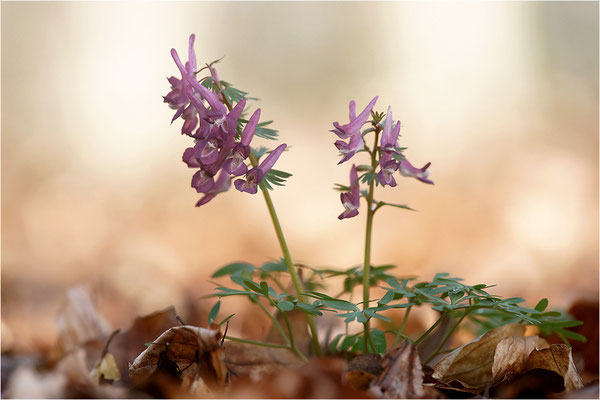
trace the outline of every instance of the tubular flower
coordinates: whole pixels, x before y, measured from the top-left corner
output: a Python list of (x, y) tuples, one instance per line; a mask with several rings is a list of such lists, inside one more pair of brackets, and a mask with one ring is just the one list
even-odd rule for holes
[(217, 180), (211, 188), (205, 192), (205, 195), (197, 202), (195, 206), (198, 207), (202, 205), (207, 203), (214, 198), (217, 194), (228, 191), (231, 186), (231, 179), (229, 176), (229, 174), (222, 170)]
[(238, 123), (246, 105), (246, 98), (241, 98), (237, 105), (225, 95), (216, 71), (211, 65), (207, 65), (215, 92), (202, 85), (200, 81), (196, 79), (197, 69), (196, 57), (193, 48), (195, 37), (192, 33), (189, 39), (188, 60), (184, 65), (175, 49), (171, 49), (171, 55), (181, 74), (181, 78), (170, 77), (171, 90), (164, 98), (164, 102), (177, 111), (171, 122), (180, 117), (184, 120), (181, 132), (195, 139), (195, 144), (184, 151), (182, 159), (188, 167), (196, 169), (190, 184), (197, 192), (205, 194), (195, 205), (200, 206), (209, 202), (219, 193), (226, 191), (231, 187), (231, 176), (240, 176), (245, 174), (245, 179), (237, 179), (234, 184), (238, 190), (253, 193), (257, 193), (257, 188), (287, 146), (282, 144), (270, 153), (259, 166), (249, 170), (246, 161), (250, 154), (250, 145), (258, 125), (261, 113), (260, 109), (256, 110), (245, 126), (238, 141)]
[(428, 169), (431, 163), (429, 162), (419, 169), (414, 167), (405, 157), (400, 163), (399, 170), (401, 175), (408, 177), (412, 177), (417, 179), (422, 182), (429, 184), (434, 184), (434, 182), (428, 179), (429, 173)]
[(340, 195), (341, 202), (345, 209), (338, 217), (338, 219), (350, 218), (355, 216), (359, 213), (358, 209), (360, 205), (360, 195), (358, 177), (357, 170), (355, 165), (353, 165), (350, 172), (350, 191), (342, 193)]
[(247, 179), (237, 179), (234, 183), (237, 190), (253, 194), (257, 193), (257, 187), (262, 181), (267, 172), (271, 169), (286, 147), (286, 144), (281, 144), (269, 154), (259, 166), (253, 168), (246, 173), (245, 178)]
[(223, 166), (223, 169), (234, 176), (239, 176), (244, 174), (247, 170), (244, 160), (250, 155), (250, 147), (249, 145), (254, 136), (255, 131), (260, 117), (261, 110), (257, 109), (250, 118), (242, 133), (240, 143), (236, 145), (236, 146), (232, 152), (232, 157), (226, 160)]
[[(378, 98), (376, 95), (358, 116), (356, 114), (356, 106), (354, 101), (349, 102), (349, 116), (350, 122), (345, 125), (341, 125), (337, 122), (333, 122), (334, 128), (330, 131), (337, 135), (341, 140), (336, 141), (335, 146), (339, 149), (343, 156), (342, 160), (338, 164), (348, 160), (358, 151), (364, 147), (364, 142), (361, 135), (361, 128), (366, 123), (375, 104)], [(342, 141), (349, 138), (350, 139), (348, 143)]]
[[(189, 85), (185, 76), (191, 74), (193, 75), (197, 67), (196, 64), (196, 56), (193, 48), (195, 39), (195, 35), (193, 33), (189, 38), (188, 56), (189, 60), (183, 68), (183, 70), (179, 69), (182, 73), (182, 80), (172, 76), (167, 79), (171, 85), (171, 91), (165, 96), (163, 96), (164, 102), (168, 103), (170, 108), (177, 110), (171, 122), (172, 122), (181, 116), (184, 112), (184, 110), (190, 101), (186, 92)], [(172, 49), (172, 54), (176, 50)]]
[(382, 134), (380, 143), (381, 153), (381, 157), (379, 162), (380, 170), (378, 174), (378, 181), (384, 186), (388, 185), (392, 187), (396, 186), (396, 182), (392, 174), (399, 168), (399, 163), (393, 158), (393, 154), (398, 153), (396, 149), (398, 146), (398, 140), (400, 128), (400, 121), (397, 122), (392, 130), (393, 119), (391, 107), (388, 107), (386, 119)]

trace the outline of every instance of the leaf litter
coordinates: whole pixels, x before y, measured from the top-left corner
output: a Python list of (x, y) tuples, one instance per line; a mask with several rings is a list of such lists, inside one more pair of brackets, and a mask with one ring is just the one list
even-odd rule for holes
[[(303, 313), (291, 317), (294, 334), (302, 343), (301, 347), (310, 360), (306, 363), (288, 349), (263, 347), (227, 340), (223, 327), (215, 324), (205, 327), (184, 325), (173, 306), (136, 319), (127, 331), (114, 330), (97, 310), (92, 293), (86, 287), (77, 287), (70, 290), (57, 318), (58, 341), (43, 369), (31, 363), (18, 366), (3, 389), (3, 397), (82, 397), (93, 398), (170, 397), (289, 398), (429, 398), (462, 397), (531, 397), (532, 393), (540, 397), (563, 396), (597, 397), (597, 385), (586, 386), (575, 365), (571, 348), (563, 344), (551, 344), (540, 336), (525, 336), (525, 325), (513, 323), (495, 328), (445, 355), (432, 368), (422, 364), (417, 347), (408, 340), (382, 354), (350, 354), (317, 358), (310, 358), (308, 336), (302, 323)], [(271, 328), (263, 338), (270, 343), (278, 343), (276, 332)]]

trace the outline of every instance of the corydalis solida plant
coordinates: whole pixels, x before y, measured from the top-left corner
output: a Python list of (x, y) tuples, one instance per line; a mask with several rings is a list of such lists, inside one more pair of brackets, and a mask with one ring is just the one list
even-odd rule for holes
[[(384, 313), (397, 308), (406, 309), (403, 324), (393, 330), (395, 337), (393, 347), (401, 337), (420, 344), (444, 318), (457, 318), (457, 322), (429, 359), (439, 352), (452, 331), (467, 317), (488, 328), (495, 323), (523, 321), (571, 338), (582, 339), (563, 328), (574, 325), (555, 312), (544, 312), (547, 302), (542, 301), (532, 310), (517, 305), (522, 299), (503, 299), (486, 293), (487, 285), (468, 286), (459, 282), (460, 278), (448, 278), (446, 274), (439, 274), (430, 282), (421, 282), (410, 285), (410, 279), (398, 279), (387, 272), (394, 266), (371, 266), (371, 237), (374, 215), (381, 207), (390, 206), (411, 210), (405, 205), (375, 200), (375, 186), (398, 186), (394, 175), (412, 177), (424, 183), (433, 184), (429, 177), (429, 162), (422, 168), (415, 168), (404, 156), (405, 148), (399, 147), (400, 121), (394, 122), (390, 106), (385, 113), (374, 112), (377, 96), (357, 115), (355, 101), (349, 103), (349, 122), (344, 125), (334, 121), (332, 130), (339, 138), (334, 144), (341, 154), (340, 165), (361, 153), (369, 155), (369, 163), (351, 165), (349, 186), (337, 185), (344, 210), (338, 219), (352, 218), (359, 214), (361, 196), (367, 201), (364, 258), (361, 266), (342, 271), (305, 267), (312, 274), (302, 280), (293, 261), (269, 192), (273, 185), (282, 185), (291, 174), (272, 168), (288, 145), (282, 143), (270, 152), (264, 147), (256, 149), (251, 146), (255, 137), (271, 140), (277, 139), (277, 131), (266, 127), (272, 122), (259, 122), (262, 110), (258, 109), (246, 120), (247, 93), (234, 88), (230, 83), (219, 79), (213, 62), (198, 70), (194, 48), (194, 35), (190, 35), (188, 47), (188, 61), (183, 64), (175, 48), (170, 51), (181, 76), (168, 78), (172, 90), (163, 99), (175, 112), (172, 121), (182, 118), (181, 132), (194, 140), (194, 144), (183, 152), (183, 161), (196, 171), (192, 178), (192, 187), (203, 195), (195, 206), (202, 206), (233, 186), (239, 191), (254, 194), (261, 190), (283, 254), (282, 261), (267, 263), (259, 267), (244, 263), (228, 264), (214, 273), (213, 277), (228, 276), (240, 289), (219, 286), (211, 297), (245, 296), (267, 314), (283, 339), (283, 344), (266, 343), (227, 336), (229, 340), (287, 349), (306, 360), (305, 352), (297, 346), (287, 314), (294, 309), (305, 313), (311, 335), (313, 354), (320, 355), (322, 350), (313, 317), (322, 315), (323, 311), (331, 311), (342, 317), (346, 326), (354, 320), (364, 325), (361, 333), (338, 335), (328, 346), (335, 351), (385, 352), (387, 346), (384, 332), (369, 325), (372, 318), (391, 323)], [(411, 308), (425, 304), (440, 312), (442, 316), (418, 339), (406, 338), (402, 333)], [(345, 276), (343, 293), (335, 297), (319, 292), (318, 276)], [(339, 297), (345, 294), (351, 299), (354, 288), (363, 285), (363, 300), (357, 304)], [(379, 285), (387, 292), (371, 307), (370, 287)], [(215, 322), (220, 306), (220, 299), (209, 313), (209, 323)], [(280, 280), (287, 272), (294, 293)], [(265, 303), (283, 316), (283, 322), (265, 308)], [(373, 135), (372, 146), (366, 146), (365, 139), (369, 133)], [(360, 191), (360, 183), (368, 185), (368, 190)]]

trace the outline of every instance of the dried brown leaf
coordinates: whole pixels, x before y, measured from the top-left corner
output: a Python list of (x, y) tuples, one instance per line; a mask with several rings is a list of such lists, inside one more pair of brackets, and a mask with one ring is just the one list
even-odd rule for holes
[(423, 375), (421, 363), (418, 354), (417, 350), (411, 342), (405, 340), (399, 347), (392, 349), (384, 355), (381, 364), (383, 371), (378, 378), (372, 385), (368, 392), (373, 395), (380, 398), (418, 398), (423, 397), (424, 393), (423, 386)]
[(568, 391), (579, 389), (584, 386), (582, 380), (574, 365), (571, 350), (569, 347), (563, 344), (554, 344), (548, 348), (540, 350), (533, 350), (529, 356), (525, 368), (526, 370), (541, 369), (552, 371), (563, 377), (565, 389)]
[(501, 340), (496, 347), (494, 355), (492, 369), (493, 381), (496, 382), (507, 379), (524, 371), (526, 362), (531, 352), (535, 349), (543, 349), (549, 347), (548, 342), (544, 339), (537, 336), (511, 336)]
[(492, 380), (492, 368), (496, 346), (503, 339), (510, 336), (523, 336), (525, 329), (525, 325), (514, 323), (501, 326), (487, 332), (483, 335), (464, 345), (451, 352), (434, 366), (433, 378), (447, 382), (457, 380), (463, 385), (468, 388), (483, 388)]
[(122, 379), (124, 383), (129, 382), (128, 365), (141, 353), (146, 349), (145, 343), (151, 342), (168, 329), (180, 325), (176, 318), (177, 314), (174, 307), (171, 306), (163, 310), (158, 311), (136, 318), (129, 330), (116, 336), (112, 342), (111, 347), (111, 352), (114, 356)]
[(161, 357), (165, 357), (172, 362), (176, 363), (178, 368), (182, 369), (192, 364), (197, 363), (202, 356), (219, 348), (221, 335), (219, 331), (185, 325), (171, 328), (166, 331), (150, 344), (147, 349), (140, 354), (129, 367), (129, 376), (136, 381), (141, 381), (151, 376), (156, 370)]

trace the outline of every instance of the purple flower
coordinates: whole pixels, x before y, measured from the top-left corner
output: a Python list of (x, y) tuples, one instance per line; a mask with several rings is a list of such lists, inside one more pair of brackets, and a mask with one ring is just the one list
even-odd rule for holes
[(400, 121), (397, 122), (392, 130), (393, 119), (391, 107), (388, 107), (385, 124), (382, 133), (380, 145), (381, 151), (381, 157), (379, 162), (380, 170), (378, 174), (378, 181), (384, 186), (388, 185), (393, 187), (397, 184), (392, 174), (399, 168), (398, 162), (393, 158), (393, 154), (398, 153), (396, 149), (398, 146), (398, 140), (400, 128)]
[(347, 124), (342, 126), (337, 122), (333, 123), (334, 127), (331, 131), (337, 135), (342, 139), (346, 139), (355, 134), (360, 133), (360, 130), (369, 118), (371, 110), (372, 110), (379, 96), (375, 96), (362, 112), (357, 116), (355, 114), (355, 102), (351, 101), (349, 105), (349, 116), (350, 122)]
[(392, 174), (399, 168), (399, 163), (394, 159), (393, 159), (391, 154), (382, 151), (382, 155), (379, 163), (380, 169), (377, 175), (379, 182), (384, 186), (388, 185), (392, 187), (396, 187), (396, 182)]
[(232, 157), (226, 160), (222, 168), (229, 173), (235, 176), (243, 175), (247, 171), (247, 167), (244, 161), (250, 154), (250, 149), (249, 145), (254, 135), (260, 116), (262, 110), (257, 109), (250, 118), (243, 131), (241, 137), (241, 141), (236, 146), (232, 152)]
[(392, 113), (390, 105), (387, 110), (386, 121), (382, 133), (380, 144), (382, 151), (389, 153), (397, 153), (396, 148), (398, 145), (398, 140), (400, 128), (400, 121), (397, 121), (396, 125), (392, 129), (393, 123), (393, 118)]
[[(173, 76), (167, 79), (171, 85), (171, 91), (165, 96), (163, 96), (164, 102), (168, 103), (169, 107), (177, 110), (171, 122), (175, 120), (184, 113), (184, 110), (190, 101), (186, 92), (187, 88), (189, 85), (185, 77), (187, 74), (194, 74), (196, 67), (196, 56), (193, 48), (194, 44), (195, 36), (193, 33), (189, 38), (188, 56), (189, 60), (183, 68), (182, 75), (182, 79), (178, 79)], [(172, 49), (172, 55), (174, 50)]]
[[(183, 65), (175, 49), (171, 49), (171, 54), (176, 64), (182, 75), (181, 90), (195, 107), (201, 118), (209, 118), (213, 120), (224, 118), (227, 113), (227, 109), (225, 105), (221, 103), (216, 94), (200, 84), (195, 77), (195, 56), (194, 59), (194, 69), (188, 68), (191, 63), (186, 63), (186, 66)], [(206, 100), (212, 110), (207, 110), (202, 101)], [(198, 98), (194, 92), (194, 89), (199, 96)]]
[(271, 169), (286, 147), (286, 144), (281, 144), (269, 154), (259, 166), (253, 168), (247, 172), (245, 176), (246, 180), (242, 179), (237, 179), (234, 183), (237, 190), (253, 194), (257, 193), (257, 187), (262, 181), (267, 172)]
[(399, 170), (401, 175), (415, 178), (425, 183), (434, 185), (434, 182), (428, 179), (429, 173), (428, 169), (431, 164), (430, 161), (420, 169), (416, 168), (405, 158), (400, 162), (400, 166)]
[(215, 184), (213, 178), (214, 174), (212, 174), (205, 169), (201, 168), (194, 174), (192, 178), (191, 185), (199, 193), (207, 193), (213, 188)]
[(337, 122), (333, 122), (334, 129), (330, 131), (334, 133), (341, 139), (350, 139), (348, 143), (347, 143), (342, 140), (335, 141), (335, 145), (342, 154), (343, 158), (338, 164), (348, 160), (358, 151), (364, 147), (364, 142), (361, 135), (361, 128), (366, 123), (375, 104), (378, 98), (376, 95), (362, 112), (356, 117), (356, 106), (354, 101), (349, 102), (349, 116), (350, 122), (345, 125), (341, 125)]
[(196, 204), (195, 206), (198, 207), (202, 205), (207, 203), (214, 198), (217, 194), (228, 191), (231, 186), (231, 180), (228, 173), (222, 171), (219, 176), (217, 180), (214, 184)]
[(342, 140), (338, 140), (334, 143), (335, 145), (343, 156), (341, 160), (337, 163), (340, 164), (350, 159), (356, 152), (364, 147), (364, 141), (360, 133), (350, 137), (350, 141), (347, 143)]
[(358, 177), (357, 171), (355, 165), (353, 165), (350, 172), (350, 191), (348, 192), (341, 193), (340, 196), (341, 201), (345, 209), (343, 213), (338, 216), (338, 219), (350, 218), (355, 216), (359, 213), (358, 209), (360, 205), (360, 195)]

